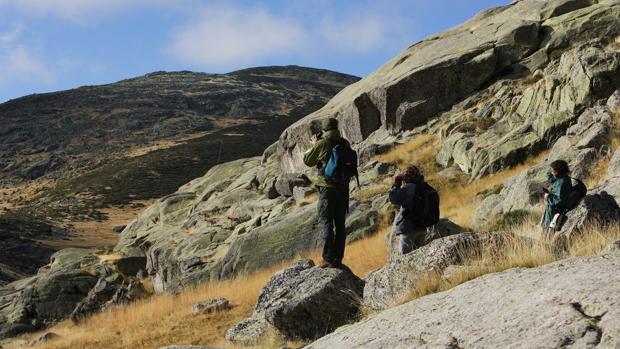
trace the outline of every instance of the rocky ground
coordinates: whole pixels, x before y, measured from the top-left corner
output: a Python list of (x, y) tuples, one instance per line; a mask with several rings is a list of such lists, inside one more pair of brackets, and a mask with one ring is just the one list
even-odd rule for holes
[(518, 268), (500, 273), (483, 276), (446, 292), (430, 295), (383, 312), (353, 325), (343, 327), (313, 343), (305, 348), (534, 348), (616, 348), (620, 343), (620, 304), (617, 295), (620, 291), (620, 278), (617, 271), (620, 266), (620, 250), (616, 247), (598, 256), (575, 258), (532, 269)]
[[(110, 295), (125, 290), (132, 281), (146, 279), (152, 282), (155, 292), (178, 292), (197, 283), (248, 273), (292, 258), (319, 245), (313, 189), (308, 180), (314, 173), (299, 161), (309, 144), (310, 131), (322, 117), (337, 116), (343, 133), (359, 152), (362, 188), (374, 185), (393, 172), (393, 165), (379, 162), (376, 157), (421, 135), (434, 134), (442, 140), (435, 162), (473, 180), (507, 169), (540, 152), (549, 151), (541, 163), (508, 180), (497, 192), (479, 194), (481, 205), (471, 226), (480, 232), (489, 223), (518, 211), (535, 210), (543, 173), (552, 159), (567, 158), (576, 177), (589, 178), (602, 171), (602, 180), (592, 185), (585, 200), (569, 216), (569, 221), (557, 237), (569, 239), (595, 221), (617, 222), (620, 217), (616, 126), (620, 115), (620, 78), (620, 5), (617, 1), (559, 0), (548, 1), (520, 0), (506, 6), (484, 11), (465, 23), (414, 44), (366, 78), (344, 89), (322, 108), (292, 124), (262, 155), (223, 163), (158, 200), (124, 229), (114, 251), (74, 251), (62, 258), (68, 262), (53, 264), (36, 276), (1, 288), (0, 323), (6, 335), (52, 323), (70, 314), (83, 299), (91, 299), (92, 310), (114, 301)], [(620, 337), (616, 313), (618, 253), (613, 251), (596, 257), (573, 259), (532, 270), (517, 269), (477, 279), (453, 290), (413, 301), (342, 329), (316, 342), (310, 347), (367, 346), (478, 347), (508, 346), (521, 339), (519, 347), (569, 347), (614, 347)], [(321, 307), (325, 290), (353, 289), (359, 302), (343, 301), (341, 305), (385, 309), (400, 301), (403, 291), (417, 285), (420, 276), (431, 271), (442, 274), (448, 267), (461, 264), (460, 250), (475, 252), (484, 240), (501, 247), (506, 233), (460, 233), (461, 228), (444, 220), (426, 246), (404, 257), (391, 256), (386, 265), (366, 278), (361, 296), (358, 278), (345, 272), (324, 272), (305, 264), (281, 273), (292, 274), (290, 284), (274, 277), (259, 300), (253, 317), (240, 325), (229, 336), (261, 333), (265, 325), (293, 338), (317, 338), (359, 315), (355, 312), (320, 330), (308, 323), (309, 333), (294, 333), (283, 320), (297, 321), (309, 307)], [(350, 215), (346, 219), (351, 241), (376, 232), (382, 215), (392, 211), (383, 190), (364, 196), (352, 185)], [(56, 294), (45, 293), (43, 297), (27, 297), (53, 282), (63, 285)], [(64, 304), (54, 313), (46, 306), (51, 299), (62, 299)], [(326, 310), (312, 322), (320, 322), (335, 315)], [(615, 153), (607, 169), (597, 167)], [(308, 280), (329, 280), (324, 284), (305, 285)], [(63, 289), (79, 289), (66, 300)], [(110, 279), (110, 288), (94, 286)], [(483, 330), (495, 335), (481, 337)]]

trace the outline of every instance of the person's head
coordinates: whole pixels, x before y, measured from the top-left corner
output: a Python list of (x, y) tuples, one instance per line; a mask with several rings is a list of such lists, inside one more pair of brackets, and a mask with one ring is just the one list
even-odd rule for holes
[(322, 127), (323, 131), (333, 130), (337, 130), (338, 128), (338, 120), (337, 120), (334, 118), (327, 118), (322, 121)]
[(570, 171), (569, 170), (568, 164), (566, 161), (562, 160), (554, 160), (550, 165), (551, 170), (552, 174), (556, 177), (562, 177), (568, 175)]
[(401, 176), (403, 181), (407, 183), (413, 182), (418, 180), (423, 179), (423, 176), (420, 169), (416, 166), (414, 165), (410, 165), (401, 172)]
[(309, 128), (312, 135), (316, 135), (319, 139), (320, 138), (323, 132), (321, 124), (314, 122), (312, 123), (311, 123)]

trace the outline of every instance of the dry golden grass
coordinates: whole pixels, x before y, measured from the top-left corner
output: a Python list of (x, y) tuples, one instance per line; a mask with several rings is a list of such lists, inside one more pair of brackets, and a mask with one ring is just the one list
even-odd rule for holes
[[(116, 348), (149, 349), (172, 344), (209, 344), (227, 348), (234, 347), (224, 339), (225, 332), (237, 322), (251, 314), (260, 290), (273, 274), (294, 261), (287, 261), (249, 275), (223, 281), (207, 283), (196, 288), (186, 290), (178, 295), (162, 294), (126, 306), (118, 307), (96, 315), (78, 325), (66, 321), (49, 330), (58, 334), (59, 338), (39, 346), (37, 348), (54, 349), (66, 348), (77, 349)], [(366, 239), (354, 242), (348, 245), (344, 262), (356, 275), (363, 276), (369, 272), (384, 265), (387, 257), (387, 247), (384, 240), (388, 230), (386, 220), (384, 220), (378, 233)], [(202, 300), (225, 296), (235, 307), (231, 310), (208, 315), (192, 316), (191, 311), (192, 304)], [(283, 341), (275, 335), (270, 335), (260, 347), (280, 347)], [(300, 257), (317, 261), (321, 258), (319, 252), (313, 251)], [(28, 337), (36, 338), (39, 333)]]
[(616, 224), (607, 226), (593, 225), (583, 230), (579, 235), (568, 242), (567, 252), (559, 254), (552, 246), (539, 239), (524, 239), (520, 236), (533, 237), (540, 237), (540, 228), (535, 220), (529, 220), (511, 229), (510, 234), (505, 243), (499, 248), (495, 245), (483, 248), (479, 254), (472, 256), (470, 251), (462, 251), (467, 255), (463, 267), (456, 267), (448, 279), (439, 273), (429, 273), (418, 281), (415, 288), (400, 302), (406, 302), (430, 294), (446, 290), (483, 275), (502, 271), (517, 267), (533, 268), (557, 261), (565, 258), (594, 255), (600, 252), (611, 243), (620, 239), (620, 225)]
[(344, 263), (357, 275), (361, 277), (365, 276), (370, 272), (383, 266), (387, 259), (388, 252), (385, 240), (390, 228), (387, 215), (384, 215), (381, 222), (377, 233), (365, 239), (360, 240), (353, 243), (348, 246), (345, 254)]
[(151, 206), (157, 200), (134, 200), (129, 204), (98, 209), (107, 218), (102, 220), (93, 220), (78, 222), (72, 222), (68, 224), (68, 228), (75, 233), (71, 235), (71, 240), (40, 240), (44, 244), (58, 249), (67, 248), (103, 248), (116, 245), (120, 237), (119, 233), (113, 231), (114, 227), (128, 224), (134, 219), (147, 207)]
[(619, 52), (620, 52), (620, 36), (617, 36), (616, 38), (610, 41), (606, 48), (608, 51)]
[(587, 256), (596, 254), (613, 242), (620, 240), (620, 224), (613, 224), (606, 226), (604, 226), (593, 224), (584, 229), (583, 233), (576, 236), (577, 237), (572, 238), (568, 245), (568, 251), (570, 256)]
[(584, 184), (589, 188), (593, 188), (601, 184), (605, 177), (606, 176), (610, 161), (610, 155), (599, 155), (599, 157), (594, 164), (591, 173), (589, 177), (584, 180)]
[(499, 189), (506, 180), (516, 175), (522, 171), (541, 161), (546, 156), (547, 152), (543, 152), (535, 156), (527, 159), (525, 163), (503, 171), (489, 175), (468, 184), (460, 183), (450, 184), (442, 188), (439, 188), (441, 197), (441, 212), (443, 216), (464, 227), (469, 227), (475, 212), (479, 205), (479, 203), (474, 202), (477, 195), (484, 192), (493, 191)]
[(397, 165), (402, 169), (409, 165), (415, 165), (419, 167), (424, 175), (426, 180), (438, 189), (448, 185), (449, 182), (437, 174), (441, 171), (441, 168), (435, 159), (440, 147), (438, 138), (432, 134), (423, 134), (418, 136), (411, 141), (407, 143), (397, 146), (388, 153), (381, 155), (376, 158), (380, 162)]
[(377, 195), (388, 192), (391, 186), (389, 177), (377, 183), (362, 187), (361, 189), (353, 193), (352, 197), (362, 202), (367, 202)]
[(315, 202), (318, 200), (319, 194), (317, 193), (312, 193), (299, 202), (295, 202), (289, 209), (289, 211), (291, 211), (298, 208)]
[(616, 110), (612, 115), (612, 122), (610, 140), (610, 146), (612, 151), (620, 147), (620, 110)]
[[(179, 295), (163, 294), (125, 306), (115, 308), (96, 315), (76, 326), (67, 320), (51, 330), (61, 336), (57, 340), (41, 345), (40, 348), (152, 348), (172, 344), (225, 344), (223, 340), (225, 331), (241, 319), (251, 314), (260, 289), (272, 275), (276, 271), (284, 267), (285, 262), (251, 275), (214, 283), (208, 283), (194, 289), (186, 290)], [(191, 307), (194, 302), (217, 297), (227, 297), (235, 307), (231, 310), (208, 315), (191, 315)]]

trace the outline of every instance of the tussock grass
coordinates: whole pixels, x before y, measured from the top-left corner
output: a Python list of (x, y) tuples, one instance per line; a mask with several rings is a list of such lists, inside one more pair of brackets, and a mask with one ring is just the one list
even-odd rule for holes
[[(97, 314), (78, 325), (65, 321), (51, 330), (61, 337), (39, 346), (41, 348), (70, 348), (74, 349), (99, 348), (154, 348), (170, 344), (220, 343), (227, 329), (252, 312), (259, 290), (273, 273), (285, 265), (281, 264), (251, 275), (214, 283), (209, 283), (194, 289), (186, 290), (179, 295), (166, 294), (154, 296), (148, 299)], [(231, 310), (208, 315), (192, 316), (191, 305), (198, 301), (217, 297), (227, 297), (235, 307)]]
[[(612, 115), (612, 124), (610, 132), (611, 132), (610, 139), (610, 144), (611, 150), (614, 150), (620, 147), (620, 110), (616, 110)], [(618, 44), (620, 47), (620, 37), (618, 37)]]
[(401, 170), (410, 165), (417, 165), (425, 176), (425, 180), (438, 189), (446, 187), (451, 183), (438, 174), (442, 169), (436, 161), (436, 157), (441, 146), (438, 137), (433, 134), (423, 134), (418, 136), (411, 141), (407, 143), (397, 146), (389, 152), (377, 157), (380, 162), (397, 165)]
[(504, 243), (499, 247), (495, 244), (484, 247), (479, 253), (472, 255), (470, 251), (462, 251), (465, 261), (463, 266), (454, 267), (448, 277), (437, 272), (432, 272), (421, 278), (414, 289), (400, 301), (403, 303), (430, 294), (447, 290), (473, 279), (491, 273), (499, 272), (518, 267), (530, 268), (537, 267), (570, 257), (596, 255), (611, 243), (620, 239), (620, 224), (605, 225), (593, 224), (584, 229), (569, 241), (565, 251), (561, 251), (540, 239), (541, 230), (538, 224), (538, 220), (532, 217), (508, 230), (508, 234)]
[(584, 184), (589, 188), (593, 188), (601, 184), (605, 178), (609, 167), (611, 154), (599, 154), (599, 155), (594, 164), (591, 171), (590, 175), (584, 180)]
[(386, 154), (380, 155), (377, 159), (382, 162), (393, 164), (400, 166), (405, 166), (411, 164), (415, 164), (421, 167), (426, 172), (430, 173), (432, 169), (439, 169), (439, 167), (435, 160), (435, 157), (439, 148), (437, 137), (432, 134), (423, 134), (418, 136), (411, 141), (407, 143), (397, 146)]

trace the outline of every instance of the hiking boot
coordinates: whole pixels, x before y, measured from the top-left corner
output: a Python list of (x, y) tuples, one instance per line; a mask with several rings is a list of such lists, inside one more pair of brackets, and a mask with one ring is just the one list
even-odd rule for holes
[(321, 268), (325, 268), (332, 267), (332, 264), (327, 261), (323, 259), (323, 261), (322, 259), (318, 266)]

